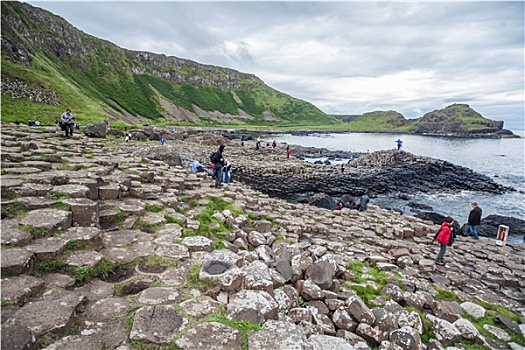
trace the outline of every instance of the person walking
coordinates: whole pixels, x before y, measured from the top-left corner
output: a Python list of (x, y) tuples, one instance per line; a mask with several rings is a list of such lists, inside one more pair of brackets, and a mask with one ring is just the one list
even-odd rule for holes
[(452, 224), (453, 224), (453, 219), (450, 217), (446, 217), (440, 228), (438, 232), (434, 237), (433, 242), (436, 240), (440, 245), (440, 250), (436, 258), (436, 263), (440, 265), (445, 265), (444, 258), (445, 252), (446, 254), (447, 245), (452, 245), (454, 236)]
[(289, 145), (288, 145), (286, 149), (287, 160), (288, 158), (289, 160), (290, 154), (291, 156), (291, 151)]
[(65, 138), (69, 138), (73, 135), (74, 123), (75, 116), (72, 114), (70, 109), (69, 108), (62, 114), (61, 118), (61, 122), (63, 126), (64, 125), (65, 134)]
[(213, 176), (215, 179), (215, 187), (217, 188), (221, 188), (222, 186), (222, 171), (224, 164), (224, 160), (223, 153), (225, 146), (221, 144), (219, 147), (218, 151), (213, 154), (211, 158), (211, 163), (214, 165)]
[(471, 234), (473, 235), (475, 239), (479, 239), (479, 236), (475, 227), (481, 225), (481, 223), (482, 209), (478, 206), (477, 202), (472, 202), (471, 205), (473, 209), (470, 212), (468, 219), (468, 227), (466, 233), (467, 237)]

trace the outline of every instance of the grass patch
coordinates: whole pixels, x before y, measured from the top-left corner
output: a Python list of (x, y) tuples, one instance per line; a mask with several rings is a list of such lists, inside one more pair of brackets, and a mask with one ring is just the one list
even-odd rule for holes
[(66, 243), (65, 249), (68, 251), (72, 251), (85, 250), (91, 248), (91, 246), (87, 243), (83, 241), (75, 240), (71, 240)]
[(48, 193), (47, 195), (48, 199), (55, 200), (60, 200), (60, 201), (69, 199), (73, 198), (71, 196), (56, 194), (58, 193)]
[(181, 220), (174, 218), (168, 214), (165, 214), (164, 217), (166, 220), (168, 224), (177, 224), (182, 227), (184, 227), (184, 223)]
[(212, 248), (213, 250), (217, 250), (226, 249), (226, 246), (223, 241), (216, 241), (212, 243)]
[(158, 213), (162, 211), (163, 209), (163, 208), (154, 204), (147, 204), (145, 210), (148, 212)]
[(160, 229), (160, 225), (147, 223), (143, 221), (139, 218), (135, 223), (133, 227), (133, 229), (141, 230), (142, 231), (148, 233), (154, 233), (158, 230)]
[(90, 282), (93, 279), (98, 278), (102, 279), (106, 279), (111, 271), (115, 268), (115, 264), (106, 258), (103, 258), (95, 267), (83, 266), (75, 268), (73, 273), (76, 280), (81, 284)]
[(195, 288), (201, 291), (206, 292), (210, 291), (214, 292), (219, 290), (217, 283), (211, 279), (199, 279), (199, 275), (202, 265), (203, 264), (192, 265), (188, 275), (187, 281), (183, 288), (187, 289), (191, 288)]
[(438, 295), (434, 298), (437, 300), (454, 301), (460, 303), (462, 302), (453, 292), (442, 289), (436, 286), (433, 286), (433, 287), (438, 293)]
[(379, 306), (370, 302), (380, 296), (383, 289), (389, 282), (385, 271), (380, 270), (375, 266), (367, 266), (363, 263), (359, 261), (355, 261), (349, 264), (348, 269), (350, 271), (356, 276), (349, 281), (358, 284), (345, 283), (344, 286), (355, 291), (364, 303), (369, 307)]
[(2, 307), (14, 305), (16, 305), (16, 302), (12, 300), (1, 300), (0, 305)]
[(128, 217), (132, 215), (130, 213), (122, 212), (124, 211), (119, 211), (115, 217), (115, 223), (117, 226), (121, 226)]
[(17, 201), (15, 201), (15, 202), (1, 206), (1, 217), (4, 218), (14, 218), (19, 217), (27, 213), (28, 212), (24, 205), (21, 203)]

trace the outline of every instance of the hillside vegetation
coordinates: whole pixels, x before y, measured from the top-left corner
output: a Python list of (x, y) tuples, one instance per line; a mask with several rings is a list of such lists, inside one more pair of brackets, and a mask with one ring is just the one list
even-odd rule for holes
[(182, 125), (242, 127), (267, 129), (300, 130), (310, 129), (331, 130), (415, 132), (424, 133), (447, 133), (456, 131), (489, 130), (501, 129), (503, 124), (486, 119), (466, 105), (454, 105), (409, 121), (396, 111), (376, 111), (357, 116), (338, 117), (326, 114), (310, 103), (292, 97), (268, 86), (256, 76), (231, 69), (201, 64), (189, 60), (152, 53), (126, 50), (106, 41), (81, 32), (63, 19), (49, 12), (25, 3), (4, 0), (1, 4), (2, 18), (1, 66), (2, 92), (2, 121), (25, 123), (29, 120), (36, 120), (45, 125), (52, 125), (66, 108), (71, 108), (82, 125), (109, 118), (114, 126), (153, 124), (158, 125)]

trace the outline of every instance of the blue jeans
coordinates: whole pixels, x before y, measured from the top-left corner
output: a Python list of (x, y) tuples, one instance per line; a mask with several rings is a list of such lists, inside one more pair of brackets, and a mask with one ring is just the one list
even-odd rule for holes
[(222, 172), (223, 164), (219, 163), (218, 162), (215, 166), (213, 173), (213, 177), (215, 178), (215, 187), (221, 186), (222, 178)]
[(478, 234), (474, 225), (469, 225), (467, 231), (467, 236), (471, 234), (471, 232), (473, 236), (477, 239), (479, 239), (479, 238)]
[(66, 138), (73, 135), (73, 131), (74, 125), (72, 124), (65, 124), (65, 136)]
[(447, 245), (442, 243), (440, 243), (440, 250), (436, 259), (438, 261), (443, 261), (444, 256), (447, 248)]
[(224, 171), (223, 174), (223, 183), (230, 183), (231, 181), (231, 171)]

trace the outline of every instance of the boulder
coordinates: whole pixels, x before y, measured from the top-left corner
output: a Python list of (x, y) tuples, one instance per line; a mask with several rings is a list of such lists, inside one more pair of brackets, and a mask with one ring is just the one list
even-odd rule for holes
[(84, 134), (89, 137), (96, 138), (105, 138), (107, 133), (107, 125), (104, 121), (99, 123), (93, 123), (88, 125), (83, 128)]

